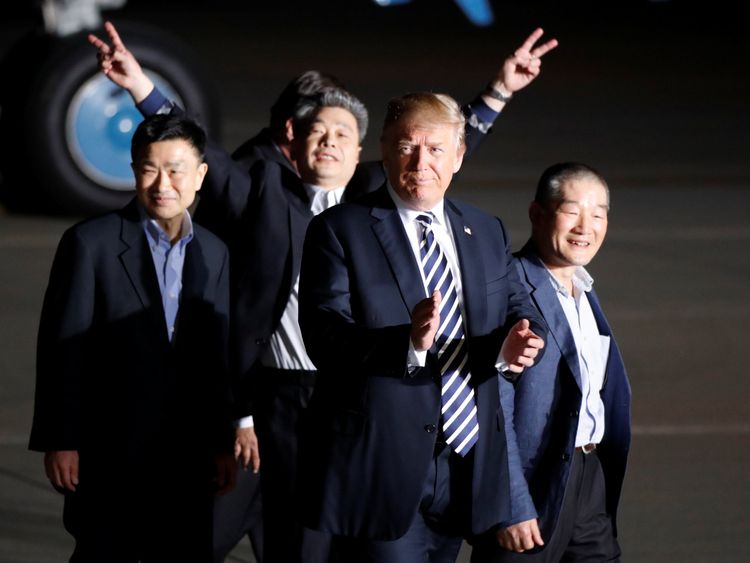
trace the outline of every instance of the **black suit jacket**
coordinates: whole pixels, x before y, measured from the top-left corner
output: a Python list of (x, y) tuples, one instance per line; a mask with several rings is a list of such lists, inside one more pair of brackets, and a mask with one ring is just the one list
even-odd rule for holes
[[(417, 263), (393, 201), (385, 187), (354, 202), (337, 206), (312, 219), (305, 242), (300, 288), (300, 320), (307, 350), (319, 370), (301, 448), (301, 491), (306, 524), (332, 533), (391, 540), (404, 534), (417, 512), (440, 421), (440, 378), (434, 349), (430, 351), (426, 367), (407, 373), (412, 309), (426, 296)], [(521, 318), (530, 318), (536, 332), (546, 334), (511, 263), (508, 238), (500, 220), (468, 205), (446, 199), (445, 210), (452, 227), (461, 271), (469, 358), (480, 423), (479, 439), (473, 451), (473, 512), (465, 530), (480, 533), (502, 521), (512, 512), (503, 414), (500, 407), (495, 363), (508, 329)]]
[(62, 236), (53, 264), (43, 306), (38, 337), (36, 396), (30, 448), (37, 451), (79, 450), (82, 480), (89, 476), (116, 483), (155, 478), (154, 470), (168, 463), (167, 471), (173, 473), (176, 452), (190, 452), (191, 463), (182, 465), (181, 473), (207, 475), (215, 452), (231, 450), (233, 434), (228, 418), (227, 342), (229, 297), (229, 268), (227, 247), (213, 235), (196, 224), (193, 239), (187, 246), (179, 313), (173, 342), (169, 341), (154, 265), (135, 201), (125, 208), (75, 225)]

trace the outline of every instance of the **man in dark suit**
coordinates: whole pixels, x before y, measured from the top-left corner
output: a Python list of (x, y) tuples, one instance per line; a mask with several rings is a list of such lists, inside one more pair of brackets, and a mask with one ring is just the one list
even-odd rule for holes
[(77, 541), (71, 562), (208, 561), (211, 555), (212, 503), (216, 490), (231, 487), (235, 466), (231, 454), (233, 435), (227, 411), (230, 398), (227, 365), (229, 309), (229, 274), (228, 249), (216, 236), (192, 223), (187, 210), (200, 188), (208, 166), (202, 161), (206, 134), (189, 119), (161, 115), (143, 121), (132, 139), (132, 154), (137, 196), (126, 208), (77, 224), (63, 235), (52, 268), (39, 328), (36, 397), (30, 449), (45, 452), (45, 469), (52, 484), (65, 494), (64, 524)]
[(396, 563), (455, 561), (463, 537), (485, 531), (512, 514), (505, 433), (496, 380), (499, 372), (512, 379), (535, 362), (545, 332), (511, 263), (509, 243), (501, 221), (475, 208), (443, 197), (463, 158), (464, 117), (452, 97), (421, 92), (390, 101), (380, 143), (388, 182), (364, 198), (326, 211), (311, 221), (304, 246), (300, 295), (300, 320), (307, 350), (319, 370), (305, 425), (300, 475), (305, 523), (330, 533), (354, 538), (348, 560)]
[[(245, 464), (258, 460), (254, 431), (257, 427), (264, 467), (262, 480), (265, 535), (265, 563), (292, 561), (297, 548), (291, 494), (295, 482), (298, 420), (312, 393), (315, 369), (304, 348), (297, 323), (297, 283), (305, 231), (313, 215), (341, 201), (350, 201), (384, 182), (381, 163), (359, 166), (359, 154), (367, 126), (366, 109), (349, 92), (328, 85), (328, 92), (302, 100), (294, 108), (293, 120), (274, 119), (277, 127), (259, 139), (258, 161), (247, 170), (248, 161), (236, 163), (219, 147), (210, 143), (206, 155), (211, 170), (195, 216), (229, 244), (233, 267), (233, 328), (235, 369), (240, 381), (238, 396), (241, 425), (248, 421), (247, 415), (252, 414), (255, 427), (238, 428), (237, 451)], [(98, 48), (103, 70), (113, 81), (127, 89), (144, 114), (160, 111), (180, 111), (153, 87), (110, 23), (106, 27), (112, 46), (92, 36), (89, 41)], [(539, 74), (541, 56), (557, 45), (554, 39), (535, 47), (543, 31), (537, 29), (504, 65), (481, 98), (499, 110), (513, 93), (531, 82)], [(475, 141), (489, 129), (489, 124), (474, 115), (467, 130), (476, 130)], [(318, 86), (326, 82), (318, 76)]]
[(532, 237), (516, 257), (515, 267), (550, 329), (545, 356), (514, 386), (501, 380), (501, 396), (507, 424), (515, 429), (522, 472), (512, 479), (519, 512), (501, 526), (498, 535), (502, 549), (493, 540), (475, 549), (477, 561), (509, 562), (618, 561), (621, 553), (616, 538), (616, 515), (630, 442), (630, 388), (620, 353), (592, 286), (593, 280), (584, 268), (596, 255), (606, 235), (610, 193), (603, 177), (588, 166), (576, 163), (561, 163), (548, 168), (541, 177), (530, 210)]

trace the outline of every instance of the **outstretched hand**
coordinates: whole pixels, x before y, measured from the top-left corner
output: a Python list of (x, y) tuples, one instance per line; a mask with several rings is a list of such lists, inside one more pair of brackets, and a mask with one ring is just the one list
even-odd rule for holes
[(508, 364), (508, 368), (511, 372), (518, 373), (522, 372), (524, 368), (532, 366), (539, 352), (544, 346), (544, 341), (531, 330), (529, 321), (526, 319), (522, 319), (513, 326), (506, 337), (502, 345), (500, 354), (503, 360)]
[(155, 85), (143, 71), (139, 63), (132, 53), (126, 47), (112, 22), (106, 21), (104, 26), (109, 38), (109, 44), (93, 34), (88, 34), (88, 42), (97, 49), (97, 56), (101, 71), (115, 84), (127, 90), (137, 104), (147, 97)]

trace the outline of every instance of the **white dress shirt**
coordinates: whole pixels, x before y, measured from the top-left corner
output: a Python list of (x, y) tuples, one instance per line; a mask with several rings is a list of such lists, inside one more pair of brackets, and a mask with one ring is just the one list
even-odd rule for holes
[(600, 395), (603, 383), (609, 353), (610, 337), (600, 334), (588, 297), (593, 285), (593, 279), (583, 267), (578, 267), (573, 276), (573, 295), (550, 273), (550, 278), (564, 312), (576, 345), (580, 369), (582, 398), (575, 446), (580, 447), (591, 443), (596, 444), (600, 443), (604, 433), (605, 419), (604, 405)]

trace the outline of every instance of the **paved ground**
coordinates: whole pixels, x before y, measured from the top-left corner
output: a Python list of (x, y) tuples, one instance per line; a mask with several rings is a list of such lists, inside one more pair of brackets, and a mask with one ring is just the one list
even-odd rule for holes
[[(204, 57), (217, 84), (224, 114), (225, 144), (231, 148), (266, 119), (266, 109), (290, 75), (316, 66), (341, 75), (372, 110), (374, 126), (364, 156), (375, 158), (377, 133), (385, 99), (408, 89), (441, 89), (465, 99), (485, 82), (501, 59), (539, 22), (560, 39), (561, 47), (547, 58), (540, 81), (511, 103), (492, 137), (468, 165), (456, 185), (456, 194), (500, 215), (507, 223), (517, 249), (527, 237), (525, 211), (535, 180), (546, 164), (576, 158), (600, 168), (611, 182), (613, 204), (608, 239), (591, 272), (628, 366), (633, 388), (634, 444), (619, 518), (625, 560), (649, 563), (676, 561), (691, 563), (750, 561), (750, 413), (747, 368), (739, 362), (750, 339), (750, 251), (750, 185), (747, 56), (748, 40), (731, 14), (717, 17), (722, 4), (711, 3), (713, 11), (680, 13), (670, 4), (645, 4), (621, 13), (582, 12), (564, 16), (559, 9), (533, 9), (512, 3), (493, 31), (469, 29), (449, 7), (424, 20), (425, 2), (390, 13), (354, 1), (340, 5), (336, 25), (320, 26), (320, 11), (331, 9), (324, 2), (267, 9), (264, 23), (219, 1), (220, 9), (202, 17), (200, 29), (187, 14), (148, 13), (148, 19), (182, 33)], [(75, 219), (9, 215), (0, 213), (0, 561), (11, 563), (64, 561), (72, 546), (60, 523), (60, 500), (47, 486), (40, 455), (26, 451), (33, 395), (35, 330), (51, 258), (61, 232)], [(237, 548), (233, 561), (251, 561), (247, 548)], [(364, 22), (350, 28), (356, 9), (365, 14)], [(146, 18), (139, 2), (135, 2), (130, 15)], [(274, 23), (282, 16), (293, 19), (284, 27)]]

